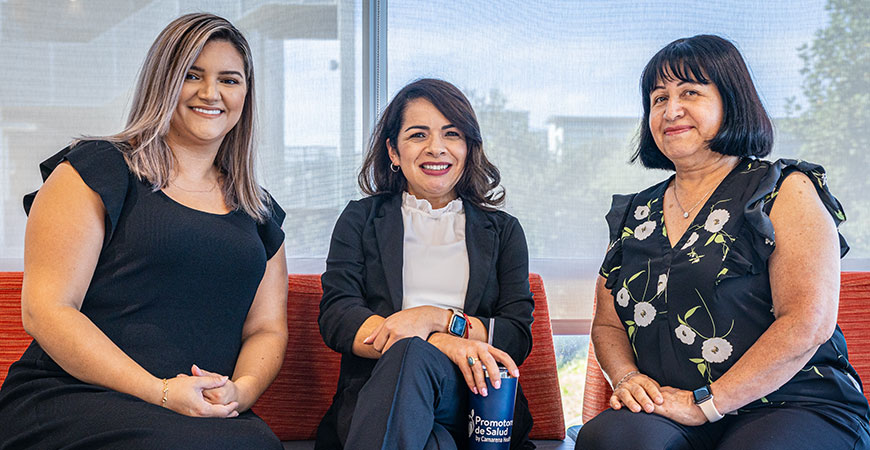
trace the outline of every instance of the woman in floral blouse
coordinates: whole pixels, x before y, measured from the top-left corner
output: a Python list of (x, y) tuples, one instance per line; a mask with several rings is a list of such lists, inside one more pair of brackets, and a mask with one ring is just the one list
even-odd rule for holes
[(636, 158), (646, 167), (675, 171), (670, 178), (634, 195), (616, 195), (607, 217), (611, 240), (597, 285), (597, 309), (591, 336), (600, 365), (614, 387), (609, 409), (582, 427), (577, 449), (837, 449), (870, 448), (867, 404), (858, 375), (848, 361), (844, 337), (836, 322), (839, 287), (839, 259), (849, 249), (836, 228), (846, 218), (838, 201), (829, 193), (823, 167), (791, 159), (772, 162), (755, 159), (771, 153), (773, 131), (743, 59), (733, 44), (716, 36), (703, 35), (674, 41), (657, 53), (645, 67), (641, 80), (644, 115)]

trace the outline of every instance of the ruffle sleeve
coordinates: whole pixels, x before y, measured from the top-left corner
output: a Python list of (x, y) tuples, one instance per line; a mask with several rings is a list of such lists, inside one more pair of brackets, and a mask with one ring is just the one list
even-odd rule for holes
[(286, 216), (285, 212), (271, 195), (267, 193), (269, 201), (268, 207), (271, 212), (271, 216), (263, 223), (258, 224), (258, 233), (262, 241), (266, 251), (267, 256), (267, 260), (272, 258), (284, 242), (285, 234), (281, 227)]
[(605, 217), (609, 230), (609, 245), (603, 262), (598, 273), (607, 280), (605, 285), (608, 289), (612, 289), (617, 280), (622, 263), (622, 254), (623, 250), (622, 241), (622, 233), (630, 207), (636, 194), (625, 195), (621, 194), (614, 194), (612, 198), (612, 204), (610, 210)]
[[(43, 162), (39, 166), (44, 182), (63, 161), (68, 161), (76, 171), (89, 188), (96, 192), (100, 197), (106, 210), (104, 243), (109, 242), (119, 219), (129, 187), (132, 175), (121, 153), (115, 145), (107, 141), (94, 140), (80, 142), (67, 147)], [(25, 212), (28, 214), (38, 191), (25, 195), (23, 200)]]
[[(789, 174), (800, 171), (810, 178), (822, 202), (838, 227), (846, 218), (841, 204), (828, 189), (826, 172), (822, 166), (804, 161), (791, 159), (781, 159), (772, 163), (760, 180), (756, 189), (745, 204), (744, 213), (746, 224), (744, 231), (723, 262), (723, 272), (718, 281), (722, 279), (760, 273), (765, 270), (770, 256), (775, 249), (776, 241), (773, 225), (769, 215), (777, 196), (782, 183)], [(849, 247), (844, 237), (839, 234), (841, 258), (848, 252)]]

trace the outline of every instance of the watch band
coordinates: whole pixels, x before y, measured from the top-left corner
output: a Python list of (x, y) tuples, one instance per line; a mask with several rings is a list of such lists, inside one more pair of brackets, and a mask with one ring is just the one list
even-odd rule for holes
[(708, 399), (702, 402), (697, 404), (700, 408), (710, 423), (716, 422), (724, 417), (716, 408), (713, 402), (712, 394)]
[(460, 313), (464, 318), (466, 323), (465, 338), (470, 338), (470, 332), (472, 328), (472, 325), (470, 320), (468, 316), (464, 311), (460, 311)]
[(716, 408), (713, 402), (714, 397), (710, 385), (706, 385), (693, 391), (694, 403), (700, 408), (710, 424), (717, 421), (724, 417)]

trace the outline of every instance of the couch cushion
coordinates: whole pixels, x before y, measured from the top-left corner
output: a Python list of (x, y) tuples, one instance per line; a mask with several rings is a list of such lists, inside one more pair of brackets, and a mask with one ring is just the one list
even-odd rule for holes
[(867, 389), (870, 384), (870, 323), (867, 318), (870, 307), (870, 272), (842, 272), (841, 277), (840, 299), (837, 322), (844, 334), (847, 343), (848, 359), (858, 373), (865, 388), (864, 392), (866, 397), (870, 400), (870, 390)]
[(23, 331), (21, 320), (21, 294), (22, 272), (0, 272), (0, 338), (0, 376), (0, 384), (4, 381), (11, 364), (18, 360), (33, 339)]
[(532, 325), (533, 349), (520, 368), (520, 383), (527, 398), (533, 419), (533, 427), (530, 433), (531, 439), (554, 439), (561, 440), (565, 438), (565, 428), (560, 389), (556, 364), (552, 332), (547, 299), (542, 278), (537, 274), (530, 274), (530, 286), (535, 299), (534, 321)]
[[(337, 385), (340, 356), (325, 346), (320, 335), (317, 320), (322, 292), (319, 275), (294, 275), (289, 275), (288, 304), (288, 349), (279, 375), (253, 408), (269, 425), (282, 441), (313, 439), (319, 422), (330, 404)], [(540, 276), (531, 274), (530, 281), (536, 304), (532, 328), (533, 342), (532, 352), (521, 367), (521, 381), (535, 423), (530, 435), (534, 439), (564, 439), (565, 431), (549, 313), (543, 282)], [(20, 308), (21, 272), (0, 272), (0, 337), (0, 383), (4, 379), (11, 364), (19, 358), (32, 340), (22, 329)]]
[[(288, 317), (290, 332), (287, 355), (278, 378), (254, 406), (254, 411), (262, 417), (282, 441), (313, 439), (319, 422), (329, 405), (336, 388), (339, 370), (340, 356), (325, 346), (319, 333), (317, 318), (322, 292), (319, 275), (294, 275), (289, 276)], [(542, 278), (533, 273), (530, 277), (531, 289), (535, 297), (534, 323), (532, 327), (533, 350), (522, 366), (520, 382), (527, 398), (534, 421), (531, 437), (535, 439), (565, 439), (565, 430), (548, 307)]]
[(281, 440), (314, 440), (317, 426), (331, 403), (338, 381), (340, 355), (327, 347), (321, 337), (317, 320), (322, 292), (319, 275), (300, 275), (294, 274), (289, 276), (288, 305), (288, 347), (282, 367), (276, 379), (254, 406), (253, 410), (264, 419)]

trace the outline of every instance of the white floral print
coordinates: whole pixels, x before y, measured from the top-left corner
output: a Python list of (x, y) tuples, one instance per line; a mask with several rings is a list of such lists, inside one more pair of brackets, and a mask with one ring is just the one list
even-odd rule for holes
[(724, 226), (728, 221), (730, 217), (730, 213), (724, 209), (717, 209), (712, 211), (705, 222), (704, 229), (712, 233), (717, 233), (722, 230)]
[(682, 250), (684, 250), (695, 244), (696, 241), (698, 240), (699, 236), (697, 232), (692, 232), (685, 244), (683, 245)]
[(634, 320), (636, 324), (640, 327), (645, 327), (649, 325), (654, 319), (656, 314), (656, 310), (654, 306), (648, 302), (640, 302), (635, 305), (634, 312)]
[(730, 356), (732, 352), (732, 345), (726, 340), (722, 338), (712, 338), (704, 341), (702, 345), (702, 357), (707, 361), (711, 363), (720, 363), (726, 361)]
[(647, 221), (640, 224), (635, 228), (634, 233), (635, 237), (639, 240), (644, 240), (652, 234), (656, 227), (656, 223), (653, 221)]
[(667, 274), (661, 274), (658, 279), (657, 286), (657, 296), (666, 290), (668, 278)]
[(650, 212), (650, 207), (645, 205), (642, 205), (637, 207), (634, 213), (634, 217), (636, 220), (640, 220), (644, 219), (648, 217)]
[(683, 324), (681, 324), (675, 329), (675, 333), (678, 339), (682, 342), (687, 345), (692, 345), (694, 342), (696, 337), (696, 333), (689, 327)]
[(616, 300), (618, 305), (622, 307), (627, 307), (629, 303), (630, 298), (630, 294), (627, 288), (623, 287), (618, 291)]

